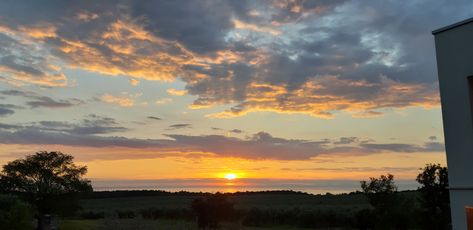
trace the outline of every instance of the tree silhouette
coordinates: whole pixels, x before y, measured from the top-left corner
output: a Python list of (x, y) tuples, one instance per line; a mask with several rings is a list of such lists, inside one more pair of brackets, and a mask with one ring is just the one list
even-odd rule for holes
[(391, 204), (393, 196), (397, 191), (397, 187), (394, 182), (394, 176), (390, 174), (386, 176), (381, 174), (380, 178), (375, 178), (371, 177), (369, 183), (366, 181), (361, 181), (361, 187), (364, 193), (368, 198), (371, 205), (376, 209), (382, 210), (386, 210)]
[(394, 216), (397, 216), (397, 203), (399, 200), (397, 194), (397, 187), (394, 182), (394, 176), (390, 174), (386, 175), (388, 176), (382, 175), (378, 178), (371, 177), (369, 182), (365, 181), (360, 181), (363, 192), (367, 197), (369, 202), (374, 208), (374, 215), (377, 228), (384, 229), (389, 229), (398, 223), (393, 222)]
[(192, 202), (191, 208), (197, 218), (197, 221), (199, 229), (218, 229), (220, 221), (229, 220), (233, 216), (235, 212), (233, 203), (227, 200), (224, 194), (217, 193), (217, 194), (210, 196), (206, 200), (202, 199), (197, 199)]
[[(24, 196), (35, 206), (38, 212), (39, 230), (42, 225), (41, 221), (43, 215), (48, 214), (56, 209), (66, 207), (72, 207), (71, 203), (67, 203), (72, 201), (68, 195), (80, 192), (92, 191), (90, 181), (82, 178), (86, 173), (88, 169), (84, 166), (76, 166), (73, 162), (73, 156), (67, 155), (60, 152), (50, 152), (43, 151), (27, 156), (23, 159), (17, 159), (3, 166), (3, 170), (0, 174), (0, 190), (3, 192), (12, 193)], [(59, 203), (58, 199), (66, 197), (68, 199), (62, 199)]]
[(449, 229), (451, 221), (449, 201), (448, 180), (448, 171), (447, 167), (443, 167), (439, 164), (428, 164), (422, 169), (423, 171), (417, 176), (416, 181), (423, 185), (419, 188), (420, 196), (420, 202), (422, 209), (423, 221), (423, 229)]

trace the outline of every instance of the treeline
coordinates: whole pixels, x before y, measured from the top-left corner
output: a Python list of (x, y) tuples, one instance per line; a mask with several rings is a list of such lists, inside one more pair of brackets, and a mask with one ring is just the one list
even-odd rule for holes
[[(117, 190), (113, 191), (98, 191), (82, 193), (78, 194), (79, 199), (94, 199), (115, 198), (138, 197), (168, 196), (200, 196), (205, 197), (214, 195), (214, 193), (206, 192), (193, 192), (183, 191), (173, 192), (162, 190)], [(269, 190), (265, 191), (241, 191), (227, 194), (235, 196), (244, 195), (272, 194), (286, 195), (297, 194), (301, 194), (315, 196), (320, 196), (299, 191), (287, 190)]]

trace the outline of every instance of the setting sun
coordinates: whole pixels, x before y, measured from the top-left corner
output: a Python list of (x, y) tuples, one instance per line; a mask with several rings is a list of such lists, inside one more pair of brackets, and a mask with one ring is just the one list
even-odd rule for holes
[(233, 173), (226, 173), (224, 177), (228, 180), (233, 180), (237, 178), (237, 175)]

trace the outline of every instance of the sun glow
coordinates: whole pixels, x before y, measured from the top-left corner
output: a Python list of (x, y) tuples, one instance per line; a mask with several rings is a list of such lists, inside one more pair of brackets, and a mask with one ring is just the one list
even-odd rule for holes
[(233, 180), (237, 178), (237, 175), (233, 173), (228, 173), (224, 175), (224, 179), (225, 178), (228, 180)]

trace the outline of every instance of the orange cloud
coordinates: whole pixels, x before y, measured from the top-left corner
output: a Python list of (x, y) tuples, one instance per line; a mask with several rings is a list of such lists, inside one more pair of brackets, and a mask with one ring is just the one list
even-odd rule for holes
[(251, 112), (266, 111), (289, 114), (307, 114), (311, 116), (328, 119), (333, 118), (335, 111), (344, 111), (350, 114), (354, 117), (367, 117), (380, 116), (384, 113), (375, 110), (387, 108), (399, 108), (416, 107), (431, 108), (439, 106), (439, 98), (437, 88), (424, 84), (410, 84), (393, 81), (383, 77), (376, 83), (372, 83), (362, 80), (356, 80), (344, 79), (334, 76), (323, 76), (313, 78), (298, 89), (288, 92), (285, 86), (281, 86), (258, 83), (252, 83), (247, 90), (247, 96), (245, 100), (228, 110), (221, 112), (207, 115), (207, 117), (214, 118), (231, 118), (245, 115)]
[(164, 105), (169, 103), (173, 101), (172, 100), (171, 98), (165, 98), (158, 100), (154, 103), (159, 106), (160, 105)]
[(167, 88), (167, 93), (174, 96), (183, 96), (187, 94), (188, 93), (187, 90), (179, 90), (172, 88), (168, 89)]
[(130, 107), (134, 106), (135, 102), (135, 99), (140, 96), (141, 96), (141, 94), (137, 94), (133, 95), (126, 93), (122, 93), (122, 95), (120, 96), (116, 96), (109, 94), (105, 94), (100, 97), (100, 99), (104, 102), (116, 104), (122, 107)]
[(133, 86), (137, 86), (139, 84), (139, 80), (132, 78), (129, 79), (131, 85)]
[(270, 27), (253, 24), (247, 23), (244, 22), (236, 19), (234, 19), (233, 22), (236, 29), (250, 30), (253, 31), (262, 33), (266, 33), (271, 35), (276, 36), (280, 35), (282, 32), (276, 29), (274, 29)]

